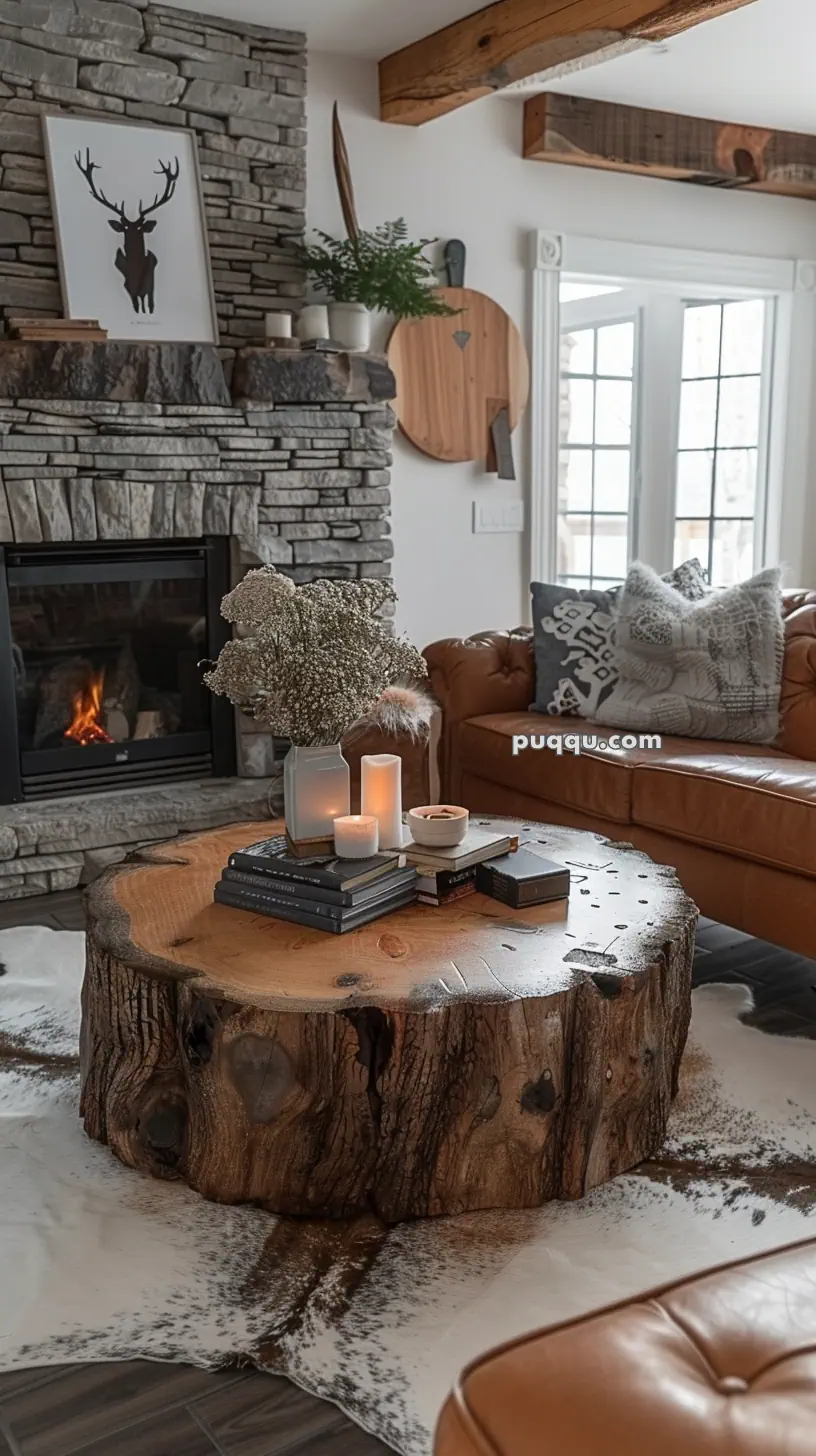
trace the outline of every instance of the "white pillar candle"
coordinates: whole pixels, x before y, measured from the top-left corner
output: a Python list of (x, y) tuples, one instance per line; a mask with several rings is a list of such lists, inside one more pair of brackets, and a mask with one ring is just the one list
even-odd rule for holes
[(338, 817), (333, 820), (335, 853), (339, 858), (352, 859), (363, 859), (377, 854), (379, 841), (378, 822), (375, 816), (362, 814)]
[(402, 848), (403, 839), (401, 785), (402, 759), (394, 754), (364, 755), (361, 760), (361, 808), (363, 813), (375, 815), (379, 824), (379, 842), (381, 850)]
[(324, 340), (330, 337), (329, 332), (328, 309), (326, 304), (311, 304), (304, 307), (301, 311), (296, 324), (296, 332), (299, 339), (303, 342), (314, 340)]
[(290, 312), (266, 312), (265, 317), (265, 335), (268, 340), (287, 339), (292, 337), (292, 316)]

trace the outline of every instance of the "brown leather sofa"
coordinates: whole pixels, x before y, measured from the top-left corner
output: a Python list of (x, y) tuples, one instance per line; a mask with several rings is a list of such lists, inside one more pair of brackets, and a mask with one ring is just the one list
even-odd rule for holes
[(509, 1344), (476, 1361), (463, 1374), (438, 1423), (435, 1456), (670, 1456), (812, 1456), (816, 1449), (816, 1242), (812, 1241), (735, 1264)]
[(535, 696), (532, 633), (529, 628), (440, 641), (426, 649), (432, 688), (444, 711), (439, 746), (441, 798), (470, 808), (599, 831), (613, 840), (632, 843), (659, 862), (674, 865), (684, 886), (706, 916), (816, 958), (816, 592), (784, 593), (786, 644), (782, 698), (782, 730), (775, 748), (665, 737), (660, 750), (595, 748), (574, 754), (529, 749), (512, 756), (513, 736), (594, 732), (601, 740), (612, 731), (579, 719), (545, 716), (527, 711)]

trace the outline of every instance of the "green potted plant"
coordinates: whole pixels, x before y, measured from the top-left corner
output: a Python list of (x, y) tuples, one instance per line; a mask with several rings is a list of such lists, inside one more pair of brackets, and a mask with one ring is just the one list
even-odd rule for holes
[(336, 342), (351, 350), (366, 350), (370, 343), (370, 311), (383, 311), (398, 317), (447, 316), (454, 312), (432, 291), (437, 282), (435, 269), (424, 252), (430, 241), (409, 242), (406, 222), (401, 218), (368, 231), (358, 230), (354, 236), (338, 239), (321, 231), (317, 232), (318, 242), (301, 248), (300, 256), (311, 278), (328, 299), (331, 337)]

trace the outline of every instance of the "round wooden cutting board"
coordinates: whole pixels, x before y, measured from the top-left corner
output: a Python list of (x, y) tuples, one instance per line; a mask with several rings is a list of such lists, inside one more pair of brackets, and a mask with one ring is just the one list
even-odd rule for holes
[(397, 382), (397, 398), (394, 404), (401, 430), (418, 449), (437, 460), (449, 462), (485, 460), (490, 452), (490, 426), (501, 408), (508, 408), (510, 430), (515, 428), (522, 416), (529, 396), (530, 372), (525, 346), (517, 327), (501, 307), (485, 294), (466, 287), (441, 288), (438, 295), (457, 312), (454, 316), (400, 320), (389, 340), (388, 360)]

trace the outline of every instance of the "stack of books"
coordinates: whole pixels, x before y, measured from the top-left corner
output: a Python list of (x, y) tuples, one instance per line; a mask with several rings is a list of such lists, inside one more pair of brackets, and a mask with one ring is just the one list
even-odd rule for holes
[(231, 854), (213, 894), (216, 902), (336, 934), (354, 929), (416, 901), (417, 874), (400, 852), (386, 852), (361, 860), (340, 859), (333, 856), (295, 857), (291, 852), (284, 835), (258, 842)]
[(101, 327), (98, 320), (38, 318), (18, 318), (10, 322), (9, 327), (13, 338), (24, 341), (94, 342), (107, 340), (107, 330)]
[(422, 903), (437, 906), (444, 905), (475, 892), (477, 866), (483, 862), (518, 850), (518, 838), (514, 836), (498, 835), (491, 828), (470, 827), (463, 841), (453, 847), (419, 845), (412, 841), (404, 850), (407, 862), (416, 868), (418, 900)]

